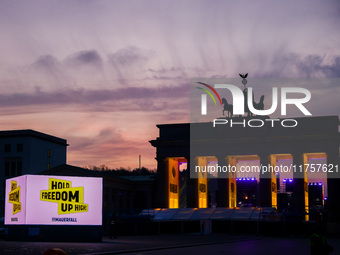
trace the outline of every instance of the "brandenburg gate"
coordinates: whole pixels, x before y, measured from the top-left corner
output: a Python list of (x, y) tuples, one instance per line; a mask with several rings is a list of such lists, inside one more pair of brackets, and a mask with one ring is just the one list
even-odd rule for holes
[[(260, 169), (258, 177), (258, 196), (256, 206), (277, 208), (278, 204), (277, 193), (277, 174), (273, 171), (262, 171), (266, 167), (275, 167), (281, 160), (290, 160), (292, 165), (291, 172), (293, 179), (293, 208), (302, 215), (302, 220), (309, 220), (308, 181), (310, 171), (307, 167), (310, 160), (321, 159), (326, 163), (322, 166), (327, 175), (327, 208), (329, 213), (328, 222), (334, 222), (333, 226), (339, 226), (340, 198), (339, 148), (340, 140), (338, 116), (324, 116), (320, 117), (310, 117), (294, 118), (299, 124), (293, 128), (287, 128), (280, 125), (272, 126), (269, 122), (259, 128), (252, 128), (248, 126), (232, 128), (226, 125), (213, 126), (212, 122), (156, 125), (159, 129), (159, 137), (149, 142), (156, 148), (157, 172), (156, 206), (163, 208), (178, 208), (182, 207), (195, 208), (209, 208), (208, 184), (206, 171), (197, 171), (197, 169), (206, 169), (210, 162), (215, 162), (215, 165), (233, 168), (241, 161), (259, 161)], [(232, 208), (237, 207), (237, 177), (236, 172), (228, 171), (219, 171), (217, 177), (218, 189), (214, 196), (218, 207), (227, 207)], [(185, 162), (187, 167), (186, 176), (186, 201), (181, 201), (180, 171), (180, 167)], [(255, 117), (233, 117), (232, 119), (240, 124)], [(232, 120), (226, 116), (225, 120)]]

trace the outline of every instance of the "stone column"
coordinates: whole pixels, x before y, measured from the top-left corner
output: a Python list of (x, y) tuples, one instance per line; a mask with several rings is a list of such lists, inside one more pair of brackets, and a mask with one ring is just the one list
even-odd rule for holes
[[(218, 171), (218, 182), (217, 201), (217, 207), (229, 207), (229, 181), (228, 174), (229, 173), (220, 171), (219, 173)], [(223, 166), (228, 166), (226, 156), (222, 155), (218, 155), (217, 157), (218, 161), (218, 167), (219, 165), (222, 169)]]
[(259, 155), (260, 159), (260, 163), (262, 167), (260, 174), (259, 187), (259, 203), (261, 207), (271, 207), (272, 205), (271, 190), (271, 173), (269, 172), (268, 165), (270, 164), (269, 159), (269, 155), (267, 154), (261, 154)]
[[(328, 225), (329, 232), (335, 233), (335, 232), (339, 233), (340, 225), (340, 216), (339, 218), (340, 212), (340, 178), (339, 160), (337, 148), (333, 148), (335, 149), (327, 152), (327, 168), (328, 170), (327, 177), (328, 195), (326, 203), (325, 201), (326, 208), (328, 211), (328, 217), (329, 227)], [(330, 171), (331, 166), (333, 166), (333, 172)], [(337, 173), (335, 166), (338, 166)]]
[(228, 175), (228, 201), (228, 206), (231, 208), (235, 208), (237, 205), (237, 191), (236, 176), (236, 172), (237, 171), (233, 172), (234, 167), (236, 170), (237, 157), (235, 156), (228, 156), (227, 158), (228, 164), (227, 164), (229, 172)]
[(165, 162), (166, 162), (167, 173), (168, 177), (168, 183), (167, 183), (169, 203), (168, 206), (170, 208), (179, 208), (180, 201), (179, 200), (179, 194), (180, 190), (179, 183), (179, 162), (178, 158), (174, 157), (168, 157)]
[(308, 162), (308, 159), (307, 154), (300, 153), (296, 153), (294, 154), (293, 155), (293, 168), (294, 166), (295, 170), (293, 173), (293, 202), (292, 200), (293, 207), (296, 211), (296, 212), (300, 213), (302, 217), (301, 216), (302, 221), (303, 219), (308, 220), (308, 216), (305, 214), (309, 212), (308, 197), (308, 182), (306, 168), (305, 164), (309, 163)]
[(156, 191), (155, 198), (156, 202), (155, 203), (156, 207), (163, 208), (168, 208), (169, 203), (168, 184), (168, 174), (166, 162), (166, 158), (164, 157), (157, 157), (157, 170), (156, 183), (156, 187), (157, 193)]
[(186, 156), (187, 164), (187, 207), (190, 208), (197, 208), (198, 206), (198, 193), (197, 178), (191, 178), (190, 173), (192, 171), (196, 171), (194, 170), (195, 166), (195, 159), (191, 158), (190, 156)]
[(269, 157), (269, 162), (271, 167), (273, 167), (273, 171), (270, 173), (271, 191), (271, 206), (277, 209), (277, 178), (275, 170), (274, 172), (276, 165), (277, 161), (277, 157), (276, 154), (270, 154)]
[(200, 167), (201, 172), (198, 172), (197, 185), (198, 191), (197, 189), (198, 195), (198, 208), (207, 208), (208, 202), (208, 198), (207, 193), (208, 195), (207, 175), (207, 158), (205, 157), (197, 157), (196, 163), (198, 167), (199, 165)]

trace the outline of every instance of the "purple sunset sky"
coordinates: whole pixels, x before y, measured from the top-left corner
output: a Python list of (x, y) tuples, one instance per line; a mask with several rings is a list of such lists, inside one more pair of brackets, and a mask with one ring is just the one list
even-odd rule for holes
[[(111, 167), (129, 167), (134, 168), (138, 166), (138, 155), (142, 154), (143, 166), (156, 168), (155, 149), (147, 142), (159, 135), (155, 124), (189, 122), (189, 96), (190, 78), (223, 78), (238, 77), (238, 73), (249, 72), (249, 77), (328, 78), (340, 78), (340, 5), (339, 1), (217, 1), (103, 1), (99, 0), (57, 1), (21, 1), (5, 0), (0, 2), (0, 103), (1, 109), (0, 130), (23, 129), (32, 129), (67, 139), (70, 145), (68, 149), (68, 164), (83, 166), (104, 164)], [(322, 96), (323, 100), (312, 115), (338, 115), (340, 107), (340, 86), (330, 86), (325, 88), (310, 88), (312, 93)]]

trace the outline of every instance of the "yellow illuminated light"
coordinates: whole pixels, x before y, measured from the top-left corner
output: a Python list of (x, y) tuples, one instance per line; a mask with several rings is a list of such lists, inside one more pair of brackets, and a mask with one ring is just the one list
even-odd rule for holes
[(168, 191), (169, 197), (168, 195), (169, 201), (169, 208), (179, 208), (179, 174), (178, 170), (179, 164), (177, 158), (168, 158), (167, 157), (166, 162), (168, 173)]
[[(207, 195), (208, 191), (207, 178), (207, 173), (205, 172), (200, 172), (199, 170), (198, 175), (198, 180), (197, 178), (198, 186), (198, 207), (201, 208), (207, 208)], [(205, 166), (207, 166), (207, 157), (198, 157), (196, 158), (197, 162), (197, 165), (200, 166), (200, 169), (205, 169)]]
[[(271, 174), (271, 201), (272, 207), (276, 208), (277, 210), (277, 182), (276, 175), (275, 171), (272, 171)], [(275, 154), (271, 154), (269, 157), (270, 164), (273, 168), (274, 169), (277, 163), (277, 158)]]
[[(231, 208), (235, 208), (237, 203), (237, 195), (236, 176), (236, 171), (234, 172), (230, 171), (229, 174), (229, 181), (228, 185), (229, 193), (229, 207)], [(234, 156), (228, 156), (228, 164), (231, 166), (229, 167), (235, 166), (236, 168), (236, 162), (237, 164), (236, 157)]]
[(303, 155), (303, 163), (302, 163), (304, 167), (304, 198), (305, 210), (306, 214), (305, 217), (305, 221), (309, 221), (309, 199), (308, 194), (309, 196), (308, 183), (308, 172), (307, 174), (308, 155), (309, 154), (305, 153)]

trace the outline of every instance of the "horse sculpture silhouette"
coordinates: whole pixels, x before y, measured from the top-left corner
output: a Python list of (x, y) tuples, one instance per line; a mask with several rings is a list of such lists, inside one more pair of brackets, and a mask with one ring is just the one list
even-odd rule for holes
[[(231, 117), (233, 116), (233, 104), (229, 104), (226, 99), (227, 98), (222, 98), (223, 110), (222, 112), (224, 116), (226, 114), (223, 112), (227, 111), (228, 115), (226, 116)], [(247, 101), (248, 99), (248, 92), (247, 88), (243, 90), (244, 98), (244, 107), (245, 111), (247, 114), (247, 116), (253, 116), (252, 112), (249, 109)], [(262, 95), (259, 102), (257, 104), (254, 99), (254, 94), (253, 92), (252, 98), (253, 103), (253, 107), (257, 110), (264, 110), (264, 95)]]
[[(226, 114), (223, 112), (227, 111), (228, 115), (227, 113), (228, 118), (233, 116), (233, 104), (229, 104), (226, 99), (227, 98), (222, 98), (223, 110), (222, 112), (224, 116)], [(247, 116), (253, 116), (253, 113), (249, 110), (248, 103), (248, 91), (246, 87), (243, 91), (244, 97), (244, 109), (247, 114)], [(254, 92), (252, 95), (253, 107), (257, 110), (264, 110), (264, 95), (262, 95), (259, 102), (257, 103), (255, 102), (254, 97)]]
[(233, 106), (232, 104), (228, 104), (227, 100), (224, 98), (222, 98), (223, 109), (222, 113), (224, 114), (222, 115), (226, 115), (224, 113), (226, 110), (228, 113), (228, 117), (231, 117), (232, 115), (233, 110)]
[[(245, 111), (247, 114), (247, 116), (253, 116), (252, 112), (249, 110), (248, 103), (248, 91), (246, 87), (243, 91), (244, 97), (244, 107)], [(259, 103), (256, 103), (254, 99), (254, 93), (252, 93), (252, 97), (253, 105), (256, 110), (263, 110), (264, 108), (264, 95), (261, 96)]]
[(259, 103), (255, 103), (253, 99), (254, 104), (253, 102), (253, 104), (255, 109), (260, 110), (264, 110), (264, 95), (262, 95), (260, 99)]

